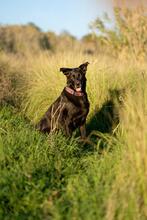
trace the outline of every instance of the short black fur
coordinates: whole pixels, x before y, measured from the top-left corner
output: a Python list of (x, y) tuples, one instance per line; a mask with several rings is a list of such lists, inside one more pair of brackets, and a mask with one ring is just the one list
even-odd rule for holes
[(84, 138), (86, 137), (86, 127), (85, 129), (86, 118), (88, 114), (89, 110), (89, 103), (86, 91), (86, 75), (87, 67), (89, 63), (88, 62), (81, 64), (79, 67), (75, 68), (60, 68), (60, 71), (64, 73), (64, 74), (67, 78), (67, 87), (71, 89), (74, 93), (72, 94), (66, 90), (66, 86), (63, 90), (61, 94), (54, 103), (50, 106), (45, 114), (38, 124), (36, 128), (40, 131), (49, 133), (54, 131), (58, 131), (60, 128), (67, 136), (71, 136), (73, 131), (77, 128), (80, 128), (81, 137)]

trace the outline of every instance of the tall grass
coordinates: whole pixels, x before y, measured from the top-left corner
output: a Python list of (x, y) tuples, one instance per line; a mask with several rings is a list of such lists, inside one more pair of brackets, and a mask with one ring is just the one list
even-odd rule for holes
[[(8, 108), (1, 108), (1, 119), (0, 131), (1, 135), (0, 144), (1, 158), (0, 156), (1, 168), (1, 208), (0, 212), (3, 219), (16, 218), (20, 219), (29, 217), (41, 219), (51, 217), (55, 219), (147, 219), (147, 190), (146, 186), (147, 168), (147, 100), (147, 90), (146, 86), (147, 80), (146, 64), (144, 62), (141, 66), (133, 61), (121, 61), (102, 55), (92, 56), (84, 55), (80, 53), (73, 53), (66, 53), (50, 55), (44, 53), (37, 57), (28, 55), (28, 58), (19, 64), (19, 60), (14, 57), (9, 57), (9, 66), (12, 62), (17, 71), (12, 72), (17, 75), (18, 82), (16, 88), (17, 94), (20, 98), (21, 104), (19, 107), (19, 113), (14, 109), (13, 111)], [(77, 139), (73, 137), (70, 141), (60, 134), (47, 137), (38, 133), (31, 127), (30, 123), (35, 124), (41, 117), (49, 106), (60, 94), (66, 82), (65, 76), (59, 70), (60, 67), (75, 67), (86, 61), (90, 62), (87, 73), (87, 90), (90, 103), (90, 111), (87, 121), (91, 133), (95, 128), (91, 121), (102, 108), (104, 103), (111, 98), (109, 91), (117, 89), (125, 89), (125, 92), (122, 106), (118, 106), (120, 121), (118, 126), (115, 130), (115, 135), (95, 132), (95, 138), (91, 140), (91, 144), (85, 146), (79, 143)], [(30, 121), (28, 122), (23, 119), (22, 113)], [(6, 218), (8, 210), (11, 214)]]
[[(120, 166), (116, 180), (113, 186), (113, 189), (109, 198), (108, 202), (107, 219), (116, 219), (114, 218), (123, 219), (146, 219), (147, 215), (147, 195), (146, 180), (147, 165), (146, 161), (147, 149), (147, 129), (146, 125), (147, 121), (147, 106), (146, 99), (147, 93), (146, 82), (147, 78), (140, 78), (136, 83), (136, 91), (134, 91), (134, 94), (129, 94), (127, 103), (125, 105), (125, 110), (123, 118), (123, 127), (124, 133), (120, 140), (124, 142), (124, 149), (123, 158), (120, 164)], [(119, 200), (119, 204), (117, 201), (118, 198), (123, 198)]]
[(100, 108), (109, 95), (108, 92), (109, 89), (119, 89), (124, 88), (129, 91), (129, 90), (134, 91), (136, 88), (136, 83), (140, 80), (144, 80), (144, 76), (146, 69), (146, 65), (144, 64), (140, 67), (139, 63), (134, 64), (134, 60), (128, 62), (118, 60), (104, 56), (99, 55), (93, 56), (87, 56), (80, 52), (76, 53), (72, 52), (73, 53), (59, 53), (54, 55), (42, 54), (36, 57), (30, 57), (27, 62), (28, 67), (25, 74), (26, 82), (22, 91), (23, 96), (24, 95), (25, 99), (22, 104), (24, 110), (26, 115), (32, 120), (36, 121), (47, 108), (60, 94), (62, 90), (66, 84), (66, 77), (59, 71), (60, 67), (75, 67), (86, 61), (90, 62), (87, 73), (87, 90), (91, 105), (91, 109), (90, 116), (96, 108)]

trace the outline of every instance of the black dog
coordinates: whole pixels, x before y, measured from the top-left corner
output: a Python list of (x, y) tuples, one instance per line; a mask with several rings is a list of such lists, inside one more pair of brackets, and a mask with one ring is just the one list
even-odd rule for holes
[(87, 67), (89, 63), (88, 62), (81, 64), (79, 67), (75, 68), (60, 68), (60, 71), (64, 73), (64, 74), (67, 78), (67, 85), (63, 90), (61, 94), (57, 99), (49, 108), (37, 126), (38, 130), (49, 133), (53, 131), (58, 131), (60, 128), (67, 136), (71, 136), (72, 132), (77, 128), (79, 127), (80, 129), (81, 137), (84, 138), (86, 137), (86, 131), (85, 124), (87, 115), (89, 111), (89, 102), (87, 97), (86, 88), (86, 76)]

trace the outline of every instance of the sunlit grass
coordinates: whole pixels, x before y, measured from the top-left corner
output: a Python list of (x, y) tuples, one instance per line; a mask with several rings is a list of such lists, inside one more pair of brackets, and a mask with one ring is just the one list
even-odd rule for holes
[[(17, 89), (21, 102), (18, 110), (7, 107), (1, 107), (0, 121), (0, 140), (1, 188), (0, 199), (2, 203), (0, 213), (3, 220), (9, 211), (10, 219), (17, 218), (19, 219), (28, 217), (42, 219), (51, 217), (55, 219), (140, 219), (146, 219), (147, 215), (147, 143), (147, 77), (146, 73), (147, 67), (145, 63), (140, 65), (131, 61), (120, 61), (109, 57), (97, 55), (90, 56), (72, 52), (52, 55), (45, 54), (35, 57), (28, 55), (28, 57), (21, 66), (15, 57), (10, 57), (10, 64), (13, 60), (14, 67), (19, 70), (16, 74), (19, 79)], [(90, 103), (90, 112), (87, 119), (87, 123), (90, 127), (90, 132), (96, 129), (93, 124), (89, 124), (97, 112), (100, 111), (106, 101), (110, 99), (110, 90), (120, 89), (125, 89), (122, 105), (118, 106), (120, 117), (119, 125), (109, 134), (101, 133), (96, 131), (94, 138), (92, 136), (90, 144), (85, 146), (77, 141), (79, 140), (73, 136), (71, 140), (66, 138), (61, 134), (46, 136), (37, 132), (31, 124), (35, 124), (42, 116), (49, 106), (60, 94), (65, 85), (66, 81), (65, 76), (59, 71), (60, 67), (75, 67), (86, 61), (90, 62), (87, 73), (87, 90)], [(10, 75), (14, 73), (9, 69)]]

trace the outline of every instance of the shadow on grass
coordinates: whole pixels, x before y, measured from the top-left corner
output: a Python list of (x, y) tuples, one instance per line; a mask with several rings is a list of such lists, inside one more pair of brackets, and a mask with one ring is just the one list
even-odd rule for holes
[(87, 139), (85, 142), (87, 148), (89, 148), (89, 145), (97, 146), (96, 145), (99, 140), (99, 147), (102, 151), (102, 149), (106, 149), (108, 144), (106, 143), (110, 142), (107, 140), (114, 135), (116, 131), (120, 121), (120, 112), (123, 106), (123, 104), (125, 93), (125, 89), (112, 89), (114, 90), (109, 90), (109, 99), (104, 103), (103, 104), (101, 108), (96, 110), (94, 114), (90, 120), (87, 125)]
[(124, 96), (125, 90), (123, 89), (112, 89), (114, 90), (109, 90), (109, 96), (110, 98), (103, 104), (101, 108), (95, 111), (95, 113), (87, 125), (87, 131), (89, 135), (93, 129), (102, 133), (107, 133), (112, 134), (114, 129), (116, 128), (120, 121), (120, 117), (119, 112), (123, 105)]

